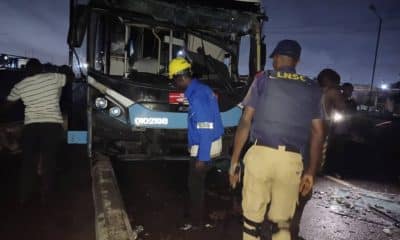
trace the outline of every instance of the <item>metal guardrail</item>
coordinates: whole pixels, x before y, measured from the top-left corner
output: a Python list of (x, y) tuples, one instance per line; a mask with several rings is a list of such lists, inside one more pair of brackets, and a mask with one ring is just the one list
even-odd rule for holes
[(95, 212), (95, 222), (96, 240), (134, 240), (137, 238), (137, 234), (132, 229), (125, 208), (117, 182), (112, 165), (108, 157), (98, 153), (94, 155), (95, 160), (92, 169), (92, 187)]

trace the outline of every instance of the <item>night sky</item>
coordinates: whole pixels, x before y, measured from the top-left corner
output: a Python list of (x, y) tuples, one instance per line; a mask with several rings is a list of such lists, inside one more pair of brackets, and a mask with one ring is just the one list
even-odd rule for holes
[[(370, 82), (378, 23), (378, 19), (368, 8), (369, 3), (373, 2), (376, 6), (383, 19), (383, 29), (377, 64), (376, 83), (400, 81), (400, 0), (332, 0), (328, 1), (314, 0), (264, 0), (265, 5), (270, 21), (265, 26), (266, 39), (269, 53), (279, 39), (297, 39), (304, 49), (298, 71), (314, 77), (322, 68), (328, 67), (336, 69), (342, 76), (343, 81), (368, 84)], [(1, 0), (0, 5), (0, 52), (19, 55), (39, 57), (43, 62), (53, 62), (57, 64), (63, 64), (67, 63), (68, 48), (66, 44), (66, 37), (68, 29), (69, 0), (17, 0), (9, 1)]]

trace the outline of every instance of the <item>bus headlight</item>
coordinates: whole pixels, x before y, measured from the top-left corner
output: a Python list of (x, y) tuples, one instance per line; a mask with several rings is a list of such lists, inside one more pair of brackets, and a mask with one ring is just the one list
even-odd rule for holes
[(106, 99), (102, 97), (99, 97), (95, 99), (95, 107), (99, 109), (103, 109), (107, 108), (108, 104), (108, 103), (107, 99)]
[(119, 117), (122, 113), (122, 111), (120, 107), (116, 106), (112, 107), (109, 110), (109, 112), (110, 116), (115, 117)]

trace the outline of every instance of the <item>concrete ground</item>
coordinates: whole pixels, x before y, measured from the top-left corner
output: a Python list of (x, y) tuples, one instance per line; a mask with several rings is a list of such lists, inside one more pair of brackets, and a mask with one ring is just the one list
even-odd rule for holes
[(94, 217), (94, 212), (91, 188), (91, 180), (90, 176), (89, 163), (85, 156), (85, 147), (73, 147), (65, 148), (58, 160), (57, 186), (57, 190), (52, 201), (45, 205), (40, 204), (37, 198), (25, 206), (21, 207), (16, 204), (17, 180), (20, 158), (19, 156), (12, 156), (2, 153), (0, 158), (2, 162), (0, 170), (0, 187), (2, 192), (0, 202), (0, 211), (2, 216), (0, 222), (0, 239), (36, 240), (48, 240), (52, 239), (63, 240), (95, 240)]
[[(212, 220), (208, 222), (216, 227), (203, 230), (191, 231), (183, 231), (178, 228), (185, 223), (185, 192), (187, 164), (182, 162), (122, 162), (114, 164), (132, 226), (135, 229), (145, 228), (139, 235), (140, 239), (241, 239), (241, 228), (240, 217), (234, 214), (232, 210), (232, 201), (233, 195), (229, 192), (217, 188), (209, 189), (207, 196), (207, 206), (210, 212), (222, 212), (225, 216), (224, 220)], [(398, 195), (391, 194), (387, 195), (374, 193), (366, 190), (374, 190), (383, 183), (359, 180), (353, 183), (358, 186), (374, 186), (370, 189), (352, 188), (331, 180), (321, 177), (315, 186), (313, 199), (307, 205), (301, 225), (301, 235), (308, 240), (339, 240), (343, 239), (356, 240), (381, 239), (379, 240), (400, 239), (400, 229), (393, 226), (393, 221), (368, 208), (368, 204), (373, 204), (388, 212), (393, 211), (394, 216), (400, 215), (399, 187), (392, 183), (391, 192)], [(214, 176), (219, 182), (224, 177), (221, 172), (221, 176)], [(387, 196), (393, 204), (384, 202)], [(218, 175), (218, 171), (212, 173)]]

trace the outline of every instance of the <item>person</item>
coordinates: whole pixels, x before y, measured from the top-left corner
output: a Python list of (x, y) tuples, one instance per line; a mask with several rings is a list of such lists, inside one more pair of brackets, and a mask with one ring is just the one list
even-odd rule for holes
[(203, 223), (204, 211), (204, 196), (205, 180), (207, 173), (210, 169), (212, 164), (211, 160), (219, 156), (222, 150), (222, 137), (224, 130), (220, 114), (217, 97), (209, 87), (203, 84), (197, 79), (192, 77), (191, 65), (185, 58), (174, 58), (169, 64), (169, 78), (174, 80), (179, 89), (185, 90), (184, 94), (189, 103), (188, 122), (188, 145), (191, 158), (188, 177), (188, 182), (190, 205), (190, 211), (191, 224), (187, 227), (196, 226), (201, 226)]
[[(318, 74), (317, 79), (319, 85), (322, 90), (322, 106), (324, 119), (326, 122), (326, 127), (331, 125), (331, 120), (335, 112), (341, 113), (345, 107), (344, 99), (342, 95), (340, 87), (340, 83), (341, 79), (339, 74), (335, 71), (331, 69), (328, 68), (324, 69)], [(299, 202), (294, 215), (292, 219), (291, 230), (291, 239), (303, 239), (299, 236), (300, 230), (300, 223), (305, 207), (308, 202), (312, 197), (312, 189), (310, 193), (305, 196), (299, 196)], [(323, 149), (323, 155), (321, 164), (321, 168), (323, 168), (329, 141), (327, 133)], [(325, 131), (329, 133), (330, 131), (329, 127)]]
[[(57, 156), (56, 155), (63, 136), (63, 130), (62, 126), (63, 120), (60, 109), (59, 102), (62, 89), (66, 82), (65, 75), (54, 73), (43, 73), (42, 65), (38, 59), (30, 59), (26, 64), (27, 77), (13, 87), (7, 98), (8, 103), (19, 101), (21, 99), (25, 105), (24, 122), (22, 141), (23, 158), (20, 173), (20, 177), (19, 198), (20, 204), (24, 204), (31, 199), (37, 174), (40, 169), (42, 179), (40, 192), (42, 201), (46, 202), (51, 195), (53, 188), (56, 163)], [(39, 161), (37, 157), (34, 157), (37, 150), (41, 160), (41, 167), (38, 167)]]
[(230, 170), (230, 184), (234, 188), (239, 180), (240, 174), (237, 170), (239, 163), (239, 157), (249, 135), (253, 145), (244, 156), (244, 167), (243, 196), (242, 204), (244, 219), (243, 240), (260, 239), (261, 235), (260, 227), (266, 214), (271, 226), (272, 240), (291, 240), (290, 230), (290, 220), (293, 216), (300, 192), (302, 196), (306, 196), (312, 189), (322, 153), (322, 148), (324, 137), (324, 124), (322, 120), (321, 93), (317, 83), (302, 75), (296, 73), (295, 68), (300, 60), (301, 47), (297, 41), (291, 40), (281, 40), (272, 53), (274, 71), (261, 72), (257, 74), (247, 95), (243, 101), (244, 110), (236, 132)]
[(343, 95), (345, 99), (346, 108), (346, 112), (349, 113), (353, 113), (357, 111), (357, 103), (353, 97), (354, 88), (353, 84), (349, 83), (344, 83), (342, 86)]
[(322, 100), (322, 104), (325, 120), (330, 121), (335, 111), (341, 112), (344, 110), (345, 106), (344, 98), (341, 92), (340, 84), (341, 78), (339, 74), (335, 71), (331, 69), (323, 69), (318, 75), (317, 80), (321, 88), (323, 93)]

